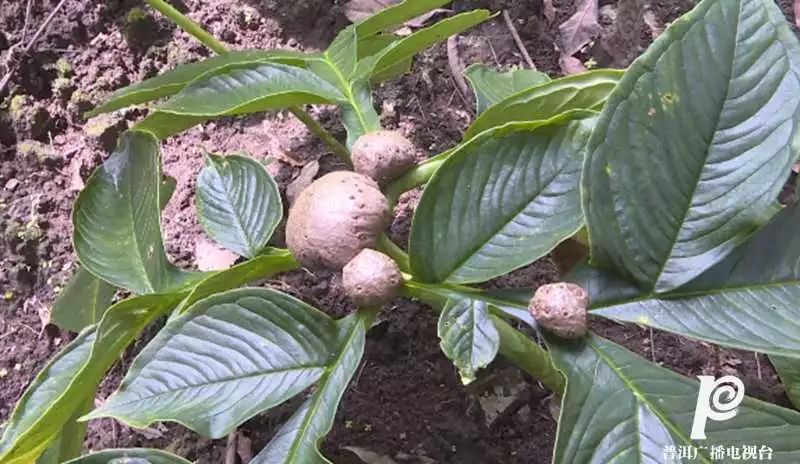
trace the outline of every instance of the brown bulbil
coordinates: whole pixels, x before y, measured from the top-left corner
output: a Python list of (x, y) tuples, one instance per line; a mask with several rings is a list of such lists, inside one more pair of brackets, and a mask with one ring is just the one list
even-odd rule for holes
[(415, 152), (413, 144), (407, 139), (397, 132), (381, 130), (361, 136), (354, 144), (352, 150), (352, 160), (355, 171), (371, 178), (383, 186), (401, 175), (415, 165)]
[(376, 246), (378, 237), (389, 225), (391, 218), (387, 201), (374, 181), (362, 175), (347, 171), (336, 171), (323, 176), (301, 192), (289, 212), (286, 231), (286, 241), (288, 247), (295, 257), (303, 266), (314, 269), (319, 268), (338, 271), (363, 249)]
[(397, 293), (402, 285), (402, 276), (397, 264), (389, 257), (382, 253), (371, 249), (364, 249), (343, 268), (343, 283), (346, 294), (357, 306), (381, 306), (389, 302)]
[(544, 285), (539, 287), (530, 301), (529, 310), (536, 321), (542, 328), (562, 338), (575, 339), (583, 337), (587, 331), (587, 317), (588, 293), (578, 285), (563, 282)]

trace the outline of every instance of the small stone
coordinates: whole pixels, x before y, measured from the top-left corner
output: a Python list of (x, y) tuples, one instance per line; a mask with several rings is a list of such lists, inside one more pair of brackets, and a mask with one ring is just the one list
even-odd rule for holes
[(19, 183), (19, 181), (15, 178), (9, 179), (6, 183), (4, 188), (9, 191), (13, 191), (14, 190), (18, 187)]
[(529, 305), (529, 310), (539, 326), (559, 337), (569, 339), (576, 339), (585, 336), (587, 329), (587, 317), (588, 293), (580, 286), (570, 283), (563, 282), (544, 285), (538, 288)]

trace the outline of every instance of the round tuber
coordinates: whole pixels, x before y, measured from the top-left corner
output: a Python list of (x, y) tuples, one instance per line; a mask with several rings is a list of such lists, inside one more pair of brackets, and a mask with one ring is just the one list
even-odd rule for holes
[(324, 269), (338, 271), (362, 250), (366, 248), (375, 247), (379, 236), (389, 225), (391, 218), (387, 201), (374, 181), (362, 175), (348, 171), (336, 171), (323, 176), (304, 189), (299, 195), (289, 212), (286, 230), (286, 240), (288, 248), (303, 266), (312, 269)]
[(530, 301), (529, 310), (539, 326), (559, 337), (567, 339), (575, 339), (583, 337), (587, 331), (587, 317), (588, 295), (586, 291), (578, 285), (563, 282), (544, 285), (539, 287)]
[(352, 159), (354, 170), (375, 180), (382, 187), (401, 175), (415, 165), (415, 152), (413, 144), (407, 139), (397, 132), (393, 131), (380, 130), (360, 136), (352, 147)]
[(398, 292), (402, 285), (402, 278), (401, 273), (395, 261), (383, 253), (370, 249), (364, 249), (349, 262), (343, 269), (343, 284), (347, 296), (360, 307), (374, 306), (381, 306), (389, 302)]

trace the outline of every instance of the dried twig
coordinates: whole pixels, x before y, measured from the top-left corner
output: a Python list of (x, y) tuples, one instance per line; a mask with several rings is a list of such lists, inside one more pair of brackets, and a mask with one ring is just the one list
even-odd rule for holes
[(459, 55), (457, 43), (457, 38), (455, 35), (449, 37), (447, 41), (447, 52), (449, 65), (453, 79), (460, 93), (462, 99), (465, 105), (469, 105), (469, 90), (463, 74), (464, 72), (464, 66)]
[[(25, 45), (19, 53), (24, 54), (28, 53), (36, 42), (41, 36), (66, 2), (68, 0), (61, 0), (41, 24), (32, 37)], [(7, 69), (6, 73), (0, 81), (0, 95), (4, 91), (20, 60), (14, 58), (16, 48), (26, 41), (24, 35), (21, 41), (9, 48), (7, 59)]]
[(757, 369), (757, 377), (761, 382), (762, 378), (762, 373), (760, 360), (759, 355), (758, 353), (754, 353), (755, 360)]
[(26, 40), (31, 17), (33, 0), (28, 0), (26, 6), (24, 22), (22, 31), (20, 43), (22, 43)]
[(537, 69), (528, 52), (524, 45), (522, 40), (514, 25), (512, 20), (507, 10), (503, 10), (502, 14), (506, 24), (517, 46), (529, 68), (533, 70)]

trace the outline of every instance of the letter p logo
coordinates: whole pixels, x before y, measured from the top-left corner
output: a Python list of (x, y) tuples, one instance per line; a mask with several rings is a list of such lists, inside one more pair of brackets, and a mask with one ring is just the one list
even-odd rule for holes
[(724, 421), (731, 419), (737, 415), (737, 408), (744, 398), (745, 390), (743, 382), (737, 377), (729, 375), (716, 379), (712, 376), (697, 376), (700, 381), (700, 387), (698, 393), (696, 406), (690, 438), (694, 440), (702, 440), (706, 439), (705, 429), (707, 420)]

